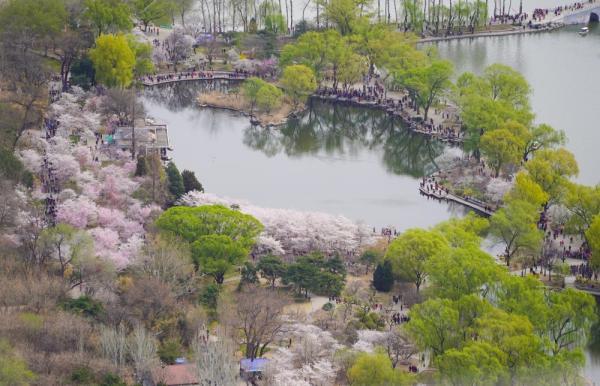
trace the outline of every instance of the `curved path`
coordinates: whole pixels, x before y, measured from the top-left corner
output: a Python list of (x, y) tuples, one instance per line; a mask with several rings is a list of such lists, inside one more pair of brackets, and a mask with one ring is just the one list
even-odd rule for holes
[(198, 80), (244, 80), (249, 76), (243, 73), (227, 71), (185, 71), (187, 72), (166, 73), (142, 77), (138, 80), (145, 86), (153, 86), (162, 84), (166, 84), (185, 81)]

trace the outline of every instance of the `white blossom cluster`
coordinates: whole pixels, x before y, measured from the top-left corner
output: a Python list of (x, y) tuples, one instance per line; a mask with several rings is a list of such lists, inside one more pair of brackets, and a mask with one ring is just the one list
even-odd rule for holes
[(261, 252), (268, 251), (278, 254), (298, 255), (315, 250), (331, 253), (335, 252), (348, 254), (357, 251), (360, 247), (372, 243), (373, 234), (366, 226), (354, 222), (343, 216), (338, 216), (320, 212), (307, 212), (290, 209), (280, 209), (266, 208), (253, 205), (244, 201), (221, 197), (208, 193), (193, 191), (183, 196), (179, 201), (179, 205), (192, 206), (211, 205), (216, 204), (237, 208), (244, 213), (252, 215), (264, 225), (264, 231), (259, 239), (257, 248)]

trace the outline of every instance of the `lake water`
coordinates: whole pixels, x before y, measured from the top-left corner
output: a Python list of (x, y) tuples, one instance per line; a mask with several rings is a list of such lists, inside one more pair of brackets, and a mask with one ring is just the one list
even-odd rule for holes
[(226, 87), (220, 83), (189, 82), (155, 87), (145, 91), (145, 102), (150, 115), (169, 124), (170, 140), (174, 150), (172, 156), (179, 168), (194, 170), (207, 191), (220, 195), (243, 199), (264, 207), (285, 208), (341, 214), (374, 227), (393, 226), (400, 231), (410, 227), (426, 227), (465, 212), (461, 206), (444, 204), (422, 197), (418, 191), (419, 177), (436, 170), (434, 159), (442, 153), (444, 145), (403, 129), (399, 122), (389, 119), (385, 113), (361, 108), (346, 107), (313, 101), (308, 111), (300, 118), (278, 129), (253, 127), (247, 118), (228, 111), (198, 108), (195, 104), (195, 95), (207, 87)]

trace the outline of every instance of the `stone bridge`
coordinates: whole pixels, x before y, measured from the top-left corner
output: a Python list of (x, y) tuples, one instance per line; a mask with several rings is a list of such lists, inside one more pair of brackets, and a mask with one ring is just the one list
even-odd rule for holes
[(564, 25), (587, 24), (593, 22), (598, 22), (600, 18), (600, 2), (596, 1), (590, 3), (586, 3), (582, 8), (570, 11), (566, 11), (562, 14), (552, 19), (552, 22), (566, 24)]

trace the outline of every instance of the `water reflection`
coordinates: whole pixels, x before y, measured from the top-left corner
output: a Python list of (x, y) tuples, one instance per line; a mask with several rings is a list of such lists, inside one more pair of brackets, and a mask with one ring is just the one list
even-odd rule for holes
[(384, 113), (363, 108), (356, 108), (312, 100), (307, 111), (300, 118), (292, 120), (278, 129), (251, 126), (244, 131), (243, 143), (253, 149), (259, 150), (270, 157), (282, 153), (290, 157), (317, 156), (325, 156), (331, 158), (356, 158), (364, 149), (380, 152), (382, 156), (382, 161), (387, 171), (394, 174), (407, 175), (417, 178), (436, 170), (435, 159), (443, 152), (444, 144), (406, 130), (397, 119), (393, 119)]

